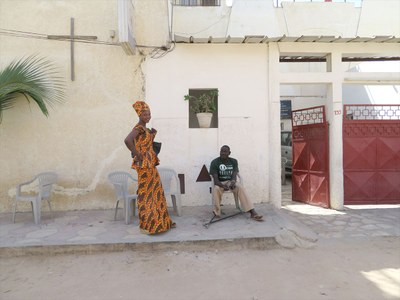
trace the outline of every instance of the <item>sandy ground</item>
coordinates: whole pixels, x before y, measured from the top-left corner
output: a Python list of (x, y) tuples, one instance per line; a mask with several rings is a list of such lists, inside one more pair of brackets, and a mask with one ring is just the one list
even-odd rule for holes
[(194, 299), (227, 299), (231, 300), (294, 299), (352, 299), (400, 299), (400, 238), (390, 237), (376, 237), (372, 238), (320, 240), (313, 248), (250, 250), (232, 251), (228, 250), (192, 251), (177, 251), (144, 253), (130, 252), (118, 252), (89, 255), (61, 255), (49, 257), (40, 256), (0, 259), (0, 300), (15, 299), (21, 300), (32, 299), (105, 299), (109, 300), (118, 299), (168, 299)]

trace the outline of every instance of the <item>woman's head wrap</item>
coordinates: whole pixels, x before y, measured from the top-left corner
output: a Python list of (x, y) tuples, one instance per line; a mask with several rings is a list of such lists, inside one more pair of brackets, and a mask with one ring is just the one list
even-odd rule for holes
[(139, 117), (140, 117), (141, 113), (146, 110), (150, 110), (149, 106), (143, 101), (137, 101), (132, 105)]

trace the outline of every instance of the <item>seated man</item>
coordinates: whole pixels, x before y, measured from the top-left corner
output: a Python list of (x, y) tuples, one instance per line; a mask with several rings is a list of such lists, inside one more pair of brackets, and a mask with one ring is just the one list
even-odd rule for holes
[(242, 208), (245, 212), (249, 212), (251, 218), (257, 221), (262, 221), (262, 216), (257, 214), (252, 203), (248, 197), (242, 185), (236, 182), (237, 174), (239, 172), (237, 159), (229, 157), (230, 153), (230, 146), (225, 145), (220, 148), (220, 156), (212, 161), (210, 167), (210, 173), (213, 177), (214, 183), (213, 194), (214, 208), (213, 212), (217, 217), (221, 217), (221, 203), (222, 195), (225, 191), (232, 190), (234, 194), (238, 195), (239, 200)]

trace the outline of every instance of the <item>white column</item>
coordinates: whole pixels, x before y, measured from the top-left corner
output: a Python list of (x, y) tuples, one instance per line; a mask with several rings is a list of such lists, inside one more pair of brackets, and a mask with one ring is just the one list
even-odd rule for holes
[(327, 120), (330, 124), (329, 129), (329, 168), (330, 204), (332, 209), (341, 210), (344, 208), (344, 196), (343, 173), (343, 141), (342, 137), (343, 99), (342, 89), (343, 79), (343, 75), (341, 57), (341, 53), (334, 52), (327, 58), (327, 70), (332, 72), (332, 82), (328, 88), (327, 101), (327, 113), (326, 111)]
[(281, 206), (281, 162), (280, 155), (281, 151), (280, 142), (280, 81), (279, 58), (279, 51), (277, 43), (269, 43), (269, 49), (268, 53), (269, 57), (268, 64), (268, 87), (269, 91), (268, 108), (268, 130), (267, 134), (269, 139), (268, 142), (269, 147), (268, 151), (269, 157), (269, 170), (265, 170), (269, 175), (269, 200), (275, 207), (280, 208)]

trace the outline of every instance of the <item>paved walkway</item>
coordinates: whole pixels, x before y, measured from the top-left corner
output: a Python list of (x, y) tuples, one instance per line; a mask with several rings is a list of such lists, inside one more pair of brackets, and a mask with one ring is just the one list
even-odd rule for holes
[[(41, 225), (35, 225), (31, 212), (17, 214), (16, 223), (12, 223), (12, 213), (0, 213), (0, 256), (11, 256), (31, 254), (47, 254), (107, 251), (120, 251), (126, 249), (173, 249), (177, 247), (200, 248), (216, 247), (265, 248), (281, 246), (288, 247), (310, 247), (319, 239), (349, 237), (388, 236), (400, 236), (400, 205), (374, 206), (347, 206), (344, 211), (330, 210), (291, 201), (290, 180), (288, 184), (282, 187), (283, 203), (282, 209), (274, 209), (270, 204), (258, 204), (255, 209), (264, 216), (265, 222), (257, 222), (249, 218), (248, 214), (243, 214), (212, 224), (207, 228), (202, 225), (209, 221), (212, 215), (212, 206), (184, 207), (182, 216), (178, 217), (171, 213), (171, 217), (177, 224), (177, 228), (156, 236), (148, 236), (140, 233), (136, 217), (130, 225), (125, 225), (121, 209), (117, 222), (113, 220), (114, 210), (101, 210), (43, 213)], [(222, 208), (228, 214), (236, 211), (232, 205), (227, 205)]]

